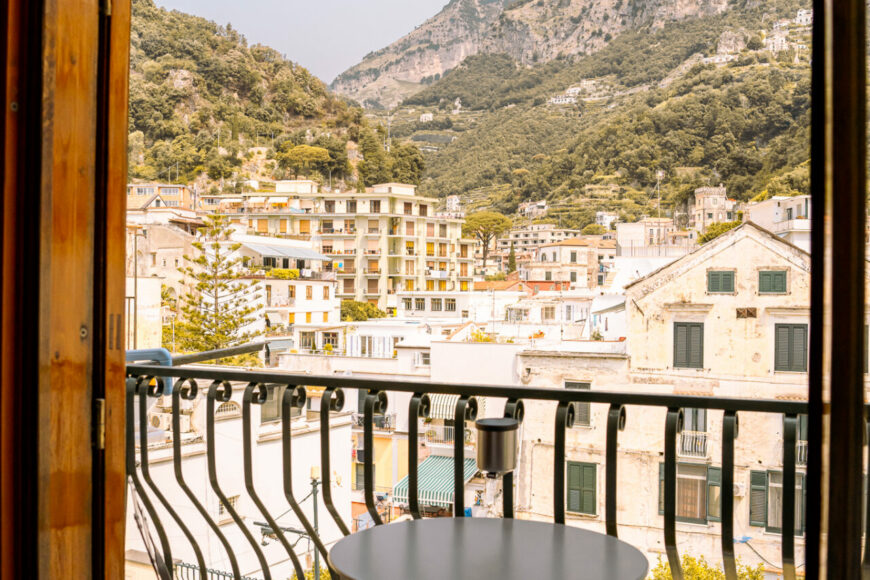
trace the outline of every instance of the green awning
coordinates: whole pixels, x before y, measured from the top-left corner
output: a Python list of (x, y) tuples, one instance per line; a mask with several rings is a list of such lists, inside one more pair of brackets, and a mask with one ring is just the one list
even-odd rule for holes
[[(428, 456), (418, 467), (419, 480), (418, 495), (420, 505), (435, 506), (449, 508), (453, 507), (454, 491), (454, 458), (449, 456)], [(393, 504), (408, 504), (408, 475), (393, 487)], [(475, 459), (464, 459), (464, 482), (466, 483), (474, 476), (477, 470)]]

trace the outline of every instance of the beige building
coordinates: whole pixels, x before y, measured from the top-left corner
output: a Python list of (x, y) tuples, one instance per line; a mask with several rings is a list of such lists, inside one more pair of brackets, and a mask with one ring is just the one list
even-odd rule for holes
[(559, 228), (552, 224), (533, 224), (528, 226), (513, 229), (504, 237), (497, 241), (496, 249), (506, 253), (510, 251), (512, 245), (517, 253), (530, 251), (542, 245), (556, 242), (580, 236), (580, 230)]
[(737, 219), (737, 212), (740, 208), (739, 203), (735, 200), (727, 198), (725, 187), (721, 184), (717, 187), (703, 187), (695, 189), (693, 196), (690, 200), (689, 213), (689, 227), (694, 229), (701, 233), (706, 232), (706, 228), (712, 223), (733, 221)]
[(401, 290), (471, 291), (475, 241), (461, 237), (463, 219), (438, 215), (433, 211), (438, 200), (417, 195), (413, 185), (391, 183), (377, 185), (364, 192), (326, 193), (318, 191), (315, 183), (308, 181), (277, 182), (275, 192), (257, 192), (231, 196), (203, 196), (204, 206), (229, 216), (232, 222), (243, 225), (249, 233), (312, 240), (313, 249), (333, 259), (329, 267), (338, 276), (338, 294), (340, 298), (371, 302), (386, 309), (389, 295)]
[(179, 184), (143, 183), (139, 184), (127, 184), (127, 209), (142, 209), (156, 207), (178, 208), (192, 210), (197, 209), (195, 196), (187, 186)]
[(574, 238), (542, 245), (535, 250), (531, 260), (522, 264), (519, 269), (520, 279), (529, 281), (536, 280), (569, 282), (571, 289), (592, 288), (605, 285), (616, 255), (616, 243), (612, 240), (603, 240), (592, 236), (580, 238)]

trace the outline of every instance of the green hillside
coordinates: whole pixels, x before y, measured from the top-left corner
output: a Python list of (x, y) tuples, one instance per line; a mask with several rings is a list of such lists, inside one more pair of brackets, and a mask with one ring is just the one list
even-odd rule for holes
[[(134, 0), (131, 39), (129, 168), (131, 179), (156, 179), (213, 186), (228, 179), (248, 177), (283, 178), (303, 174), (314, 179), (366, 184), (394, 180), (418, 183), (423, 159), (415, 146), (395, 146), (389, 153), (384, 150), (384, 128), (369, 125), (359, 108), (330, 93), (322, 81), (269, 47), (252, 45), (229, 25), (222, 26), (198, 17), (158, 8), (152, 0)], [(347, 149), (348, 141), (365, 159), (357, 164), (349, 163)], [(301, 145), (320, 148), (313, 154), (306, 148), (293, 149)]]
[[(430, 141), (422, 190), (433, 195), (459, 194), (479, 200), (483, 192), (493, 207), (510, 214), (523, 199), (548, 198), (563, 208), (551, 213), (582, 227), (599, 208), (618, 211), (628, 218), (649, 209), (658, 171), (664, 171), (661, 190), (666, 209), (682, 202), (696, 185), (724, 183), (732, 196), (745, 200), (762, 193), (800, 193), (808, 188), (810, 67), (808, 30), (796, 27), (788, 32), (791, 48), (774, 54), (763, 49), (763, 39), (778, 18), (791, 18), (805, 2), (783, 0), (755, 8), (738, 5), (723, 14), (620, 35), (601, 51), (575, 61), (560, 60), (528, 68), (519, 67), (504, 55), (481, 55), (470, 58), (434, 84), (408, 99), (401, 109), (433, 112), (433, 122), (394, 123), (394, 133), (425, 143), (435, 127), (442, 143)], [(714, 55), (724, 32), (742, 40), (730, 63), (703, 64), (702, 58)], [(551, 105), (546, 100), (585, 80), (596, 84), (595, 94), (578, 97), (577, 104)], [(595, 196), (596, 187), (604, 185), (618, 189), (614, 195)], [(461, 98), (462, 111), (451, 113), (455, 98)]]

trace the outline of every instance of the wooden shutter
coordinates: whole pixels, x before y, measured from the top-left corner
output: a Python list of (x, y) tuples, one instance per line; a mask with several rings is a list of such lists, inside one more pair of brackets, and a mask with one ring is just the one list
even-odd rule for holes
[(597, 465), (588, 463), (582, 465), (582, 472), (581, 507), (580, 512), (588, 514), (596, 514), (596, 471)]
[(720, 273), (721, 287), (721, 292), (734, 292), (734, 271), (725, 271)]
[(692, 368), (703, 368), (703, 324), (699, 323), (688, 324), (688, 366)]
[[(708, 467), (707, 470), (707, 519), (710, 521), (721, 521), (721, 468), (715, 467)], [(718, 497), (719, 501), (715, 503), (712, 498)], [(712, 488), (719, 488), (718, 490), (710, 489)]]
[(310, 220), (300, 220), (299, 223), (299, 233), (302, 234), (309, 234), (310, 232)]
[(721, 292), (722, 279), (721, 275), (722, 273), (718, 271), (708, 271), (707, 291), (712, 293), (715, 292)]
[(674, 367), (688, 367), (688, 326), (684, 323), (674, 323)]
[(751, 471), (750, 476), (750, 506), (749, 523), (753, 526), (765, 526), (767, 519), (767, 473), (764, 471)]
[(771, 292), (780, 293), (785, 293), (787, 289), (786, 287), (787, 275), (786, 271), (774, 271), (772, 278), (772, 288)]
[(287, 219), (280, 219), (279, 222), (279, 233), (287, 233)]
[(567, 506), (567, 510), (573, 512), (580, 512), (582, 501), (582, 481), (583, 477), (582, 470), (582, 465), (578, 463), (568, 462)]
[(759, 293), (770, 293), (774, 291), (773, 288), (774, 285), (773, 276), (774, 273), (769, 271), (759, 271)]
[(784, 324), (775, 324), (775, 371), (786, 371), (790, 370), (789, 359), (790, 349), (791, 351), (789, 326)]
[(792, 336), (791, 345), (791, 370), (798, 372), (805, 372), (807, 368), (808, 340), (808, 329), (807, 325), (793, 325), (791, 331)]

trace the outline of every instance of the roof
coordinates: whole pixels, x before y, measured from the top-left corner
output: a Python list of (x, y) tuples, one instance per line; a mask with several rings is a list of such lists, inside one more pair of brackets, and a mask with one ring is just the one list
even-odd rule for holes
[(718, 245), (722, 241), (735, 236), (749, 228), (756, 230), (765, 236), (771, 238), (777, 242), (797, 251), (809, 257), (809, 253), (768, 230), (758, 225), (751, 221), (747, 221), (742, 224), (724, 233), (710, 241), (700, 246), (691, 252), (657, 269), (650, 272), (646, 275), (636, 279), (625, 285), (624, 289), (630, 288), (644, 281), (649, 279), (670, 268), (675, 267), (692, 258), (697, 254), (708, 250)]
[(499, 291), (518, 290), (522, 289), (522, 282), (518, 280), (494, 280), (492, 281), (475, 281), (473, 285), (474, 291)]
[(284, 246), (246, 242), (242, 242), (242, 245), (250, 250), (263, 256), (278, 257), (283, 257), (295, 259), (323, 261), (330, 261), (330, 258), (313, 250), (307, 248), (288, 246)]
[[(432, 456), (426, 458), (418, 467), (418, 497), (420, 504), (448, 508), (453, 507), (454, 491), (454, 484), (453, 479), (454, 469), (452, 456)], [(393, 503), (408, 503), (408, 491), (409, 483), (407, 475), (393, 487)], [(464, 459), (464, 482), (467, 483), (475, 474), (477, 470), (475, 459)]]

